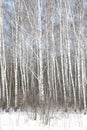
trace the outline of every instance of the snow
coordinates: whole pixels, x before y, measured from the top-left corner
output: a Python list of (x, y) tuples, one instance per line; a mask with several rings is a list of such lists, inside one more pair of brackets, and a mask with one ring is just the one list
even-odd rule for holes
[(40, 117), (38, 113), (37, 120), (34, 120), (33, 117), (33, 113), (29, 113), (28, 111), (28, 115), (26, 112), (22, 112), (18, 111), (20, 112), (12, 112), (8, 113), (2, 112), (0, 114), (0, 130), (87, 130), (87, 115), (82, 114), (84, 113), (76, 112), (78, 113), (73, 112), (69, 112), (65, 113), (62, 111), (55, 112), (53, 113), (54, 119), (53, 117), (52, 119), (50, 115), (50, 121), (46, 126), (43, 122), (43, 120), (40, 120)]

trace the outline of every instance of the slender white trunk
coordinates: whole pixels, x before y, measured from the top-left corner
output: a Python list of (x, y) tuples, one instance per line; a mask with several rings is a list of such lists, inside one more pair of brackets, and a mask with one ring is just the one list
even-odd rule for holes
[(16, 37), (15, 41), (16, 39), (15, 44), (15, 50), (14, 48), (15, 52), (14, 51), (15, 55), (15, 65), (14, 67), (15, 71), (14, 69), (15, 73), (15, 108), (17, 108), (18, 104), (18, 73), (17, 75), (18, 71), (18, 51), (17, 47), (18, 41), (18, 23), (17, 14), (15, 14), (16, 26)]
[(39, 70), (39, 95), (40, 101), (44, 101), (44, 90), (43, 77), (43, 63), (42, 50), (42, 28), (41, 15), (41, 0), (38, 0), (38, 37), (39, 51), (39, 61), (40, 59), (39, 63), (40, 61)]
[[(1, 62), (0, 60), (1, 64), (1, 71), (2, 85), (2, 93), (3, 103), (7, 103), (6, 104), (7, 109), (9, 107), (8, 100), (8, 88), (7, 83), (6, 70), (6, 61), (5, 50), (4, 39), (4, 35), (3, 22), (3, 14), (2, 5), (2, 1), (0, 1), (0, 26), (1, 30), (0, 37), (0, 46), (1, 51), (0, 54), (1, 52), (0, 57)], [(5, 94), (6, 91), (6, 96)]]
[(64, 96), (63, 94), (64, 98), (65, 108), (65, 110), (67, 106), (66, 101), (67, 100), (66, 97), (66, 92), (65, 83), (64, 70), (64, 59), (63, 46), (64, 42), (63, 44), (64, 40), (63, 42), (63, 16), (62, 18), (63, 12), (63, 1), (60, 0), (60, 13), (61, 11), (60, 16), (60, 47), (61, 61), (61, 66), (62, 78), (63, 92)]

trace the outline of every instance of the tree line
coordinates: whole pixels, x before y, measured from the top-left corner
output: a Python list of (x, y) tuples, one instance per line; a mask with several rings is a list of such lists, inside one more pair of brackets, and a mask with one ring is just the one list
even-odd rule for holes
[(87, 35), (86, 26), (87, 14), (83, 7), (84, 0), (78, 0), (74, 1), (70, 0), (31, 0), (33, 1), (27, 0), (9, 0), (7, 4), (5, 0), (4, 1), (0, 0), (0, 105), (1, 109), (9, 110), (11, 107), (16, 110), (19, 109), (24, 109), (29, 106), (35, 109), (35, 110), (39, 107), (48, 109), (56, 107), (64, 107), (66, 112), (67, 109), (72, 107), (75, 110), (79, 109), (79, 110), (83, 109), (86, 110), (87, 106), (87, 62), (87, 45), (86, 41)]

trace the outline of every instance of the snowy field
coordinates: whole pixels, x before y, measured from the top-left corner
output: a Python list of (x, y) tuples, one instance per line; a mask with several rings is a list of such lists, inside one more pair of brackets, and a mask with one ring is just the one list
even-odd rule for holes
[(37, 120), (34, 120), (33, 118), (33, 114), (24, 112), (12, 112), (8, 113), (2, 112), (0, 114), (0, 130), (87, 130), (87, 115), (82, 114), (84, 113), (81, 113), (77, 112), (79, 113), (71, 112), (65, 113), (62, 111), (61, 111), (53, 113), (54, 119), (50, 116), (50, 121), (47, 126), (42, 122), (44, 122), (44, 118), (43, 116), (43, 120), (41, 120), (39, 114), (37, 116)]

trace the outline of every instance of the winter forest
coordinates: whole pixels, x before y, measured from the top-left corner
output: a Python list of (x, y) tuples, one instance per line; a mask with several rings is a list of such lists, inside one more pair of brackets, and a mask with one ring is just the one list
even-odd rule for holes
[(86, 113), (87, 107), (87, 1), (85, 0), (0, 0), (0, 108), (3, 110), (9, 111), (10, 107), (17, 111), (17, 109), (23, 110), (27, 110), (30, 106), (37, 114), (39, 108), (44, 114), (46, 111), (46, 115), (48, 115), (51, 109), (60, 108), (64, 108), (64, 111), (68, 111), (68, 109), (73, 108), (74, 111), (80, 110), (78, 111), (84, 110)]

